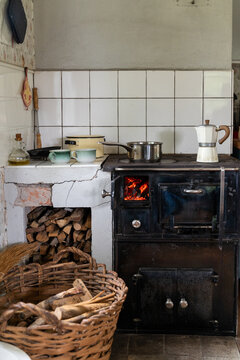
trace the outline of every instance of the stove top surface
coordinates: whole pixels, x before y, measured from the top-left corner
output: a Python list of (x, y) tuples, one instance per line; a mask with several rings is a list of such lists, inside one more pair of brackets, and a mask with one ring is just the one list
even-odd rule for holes
[(119, 168), (123, 169), (134, 168), (139, 169), (146, 168), (150, 170), (152, 168), (164, 168), (168, 169), (173, 168), (179, 169), (196, 168), (200, 170), (203, 169), (214, 168), (219, 169), (223, 166), (225, 169), (229, 168), (240, 169), (240, 161), (232, 156), (226, 155), (219, 155), (219, 162), (215, 163), (204, 163), (196, 162), (196, 154), (166, 154), (162, 155), (162, 159), (158, 162), (136, 162), (129, 160), (125, 154), (117, 155), (113, 155), (109, 155), (103, 164), (103, 171), (112, 171)]

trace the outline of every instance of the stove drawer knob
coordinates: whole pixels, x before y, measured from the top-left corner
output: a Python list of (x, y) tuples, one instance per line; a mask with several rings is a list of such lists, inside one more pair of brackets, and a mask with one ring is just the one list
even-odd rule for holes
[(139, 220), (133, 220), (132, 223), (133, 228), (137, 229), (141, 227), (141, 221)]
[(185, 298), (181, 298), (180, 302), (179, 303), (179, 304), (182, 309), (186, 309), (188, 307), (188, 303), (186, 299)]
[(166, 308), (168, 309), (172, 309), (174, 306), (174, 304), (172, 300), (170, 299), (172, 298), (167, 298), (167, 299), (165, 303)]

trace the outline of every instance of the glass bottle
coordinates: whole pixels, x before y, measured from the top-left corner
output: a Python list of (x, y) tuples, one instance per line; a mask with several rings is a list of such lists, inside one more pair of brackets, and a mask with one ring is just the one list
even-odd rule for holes
[(19, 134), (16, 134), (14, 147), (10, 154), (8, 158), (9, 165), (24, 165), (29, 164), (30, 160), (30, 157), (28, 153), (25, 149), (25, 146), (22, 140), (21, 134), (17, 133)]

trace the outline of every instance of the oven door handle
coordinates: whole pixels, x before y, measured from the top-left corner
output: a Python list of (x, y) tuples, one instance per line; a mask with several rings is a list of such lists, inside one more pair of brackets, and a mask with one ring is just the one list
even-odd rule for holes
[(183, 188), (183, 192), (187, 194), (199, 194), (199, 195), (204, 193), (204, 190), (202, 189), (189, 189), (185, 188), (184, 190)]

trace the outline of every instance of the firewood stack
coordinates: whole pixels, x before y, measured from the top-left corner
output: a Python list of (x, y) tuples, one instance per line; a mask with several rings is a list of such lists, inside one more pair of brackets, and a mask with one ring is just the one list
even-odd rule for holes
[[(73, 246), (87, 253), (91, 254), (91, 213), (89, 208), (77, 208), (73, 209), (67, 208), (59, 208), (45, 207), (41, 206), (34, 209), (27, 215), (28, 221), (26, 231), (26, 238), (29, 243), (37, 242), (41, 244), (38, 252), (34, 253), (29, 262), (37, 262), (41, 264), (51, 261), (57, 252), (69, 246)], [(63, 260), (71, 260), (73, 259), (67, 258)], [(67, 255), (65, 256), (69, 257), (72, 255)]]

